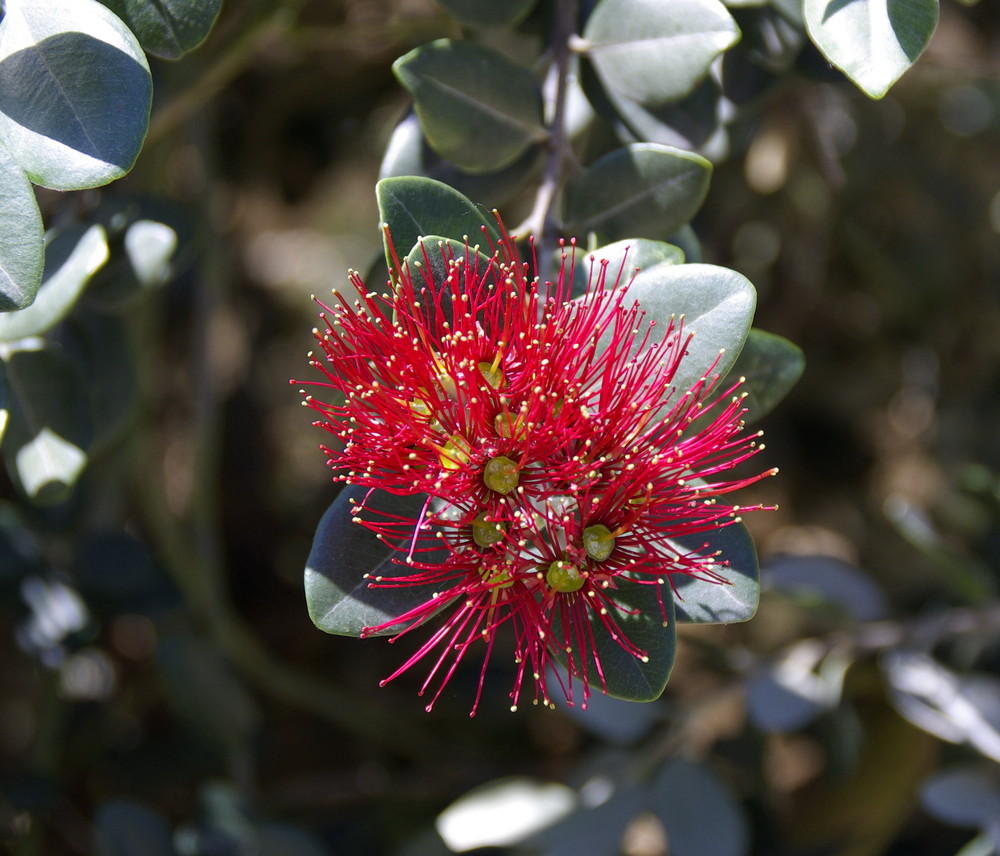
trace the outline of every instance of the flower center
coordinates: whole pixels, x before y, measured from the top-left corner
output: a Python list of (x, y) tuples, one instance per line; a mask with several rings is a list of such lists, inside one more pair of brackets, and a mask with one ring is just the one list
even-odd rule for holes
[(551, 563), (546, 573), (546, 581), (551, 588), (562, 593), (569, 593), (577, 591), (584, 585), (585, 576), (576, 565), (567, 561), (559, 560)]
[(496, 360), (492, 363), (484, 362), (479, 362), (478, 367), (479, 371), (488, 384), (494, 389), (499, 389), (503, 381), (503, 375), (499, 365), (500, 356), (498, 355)]
[(495, 566), (480, 569), (480, 574), (484, 582), (491, 587), (506, 589), (513, 585), (514, 579), (511, 573), (511, 567), (509, 563), (499, 567)]
[(510, 493), (518, 486), (519, 478), (519, 467), (516, 462), (506, 456), (497, 456), (488, 461), (484, 469), (483, 479), (487, 487), (492, 490), (505, 495)]
[(492, 545), (502, 540), (506, 530), (504, 523), (488, 520), (485, 512), (478, 515), (473, 521), (471, 526), (473, 539), (477, 545), (484, 548)]
[(606, 560), (614, 549), (615, 539), (609, 528), (601, 524), (596, 524), (583, 529), (583, 545), (588, 556), (598, 562)]

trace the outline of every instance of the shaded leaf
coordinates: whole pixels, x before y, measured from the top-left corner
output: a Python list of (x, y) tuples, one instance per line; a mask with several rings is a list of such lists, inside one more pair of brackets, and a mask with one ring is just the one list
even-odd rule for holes
[(666, 146), (649, 143), (632, 145), (614, 151), (598, 160), (570, 185), (566, 194), (565, 219), (573, 232), (582, 237), (594, 232), (603, 240), (613, 241), (631, 237), (662, 239), (677, 231), (691, 219), (700, 207), (707, 193), (712, 170), (711, 163), (699, 155)]
[(200, 45), (210, 32), (222, 7), (222, 0), (100, 0), (110, 9), (133, 31), (145, 51), (166, 59), (176, 59)]
[[(489, 221), (480, 209), (464, 196), (441, 182), (426, 178), (408, 176), (380, 180), (375, 187), (381, 222), (388, 226), (392, 241), (398, 251), (406, 251), (416, 245), (421, 236), (438, 235), (457, 240), (467, 236), (475, 244), (485, 226), (490, 235), (497, 239), (496, 224)], [(386, 255), (391, 267), (391, 254), (386, 246)]]
[(437, 0), (438, 4), (450, 15), (466, 25), (477, 27), (498, 27), (515, 25), (525, 19), (538, 0)]
[(191, 633), (180, 631), (161, 636), (158, 651), (158, 661), (168, 692), (169, 699), (181, 717), (193, 731), (203, 737), (208, 747), (231, 751), (245, 751), (247, 743), (257, 731), (261, 722), (260, 710), (242, 682), (215, 646)]
[[(593, 641), (575, 645), (572, 655), (576, 672), (582, 672), (581, 649), (586, 663), (586, 672), (593, 691), (605, 691), (609, 696), (630, 701), (653, 701), (661, 696), (670, 676), (676, 652), (676, 624), (671, 597), (664, 597), (664, 607), (668, 610), (665, 624), (656, 586), (637, 583), (619, 576), (616, 589), (606, 589), (608, 617), (632, 646), (644, 652), (644, 658), (636, 657), (615, 640), (594, 609), (588, 609), (586, 615)], [(553, 628), (557, 638), (563, 638), (563, 617), (557, 610), (554, 614)], [(565, 666), (568, 656), (560, 651), (555, 658)], [(606, 686), (601, 685), (599, 675), (604, 675)]]
[(678, 621), (692, 623), (729, 623), (749, 620), (756, 613), (760, 596), (760, 582), (756, 551), (750, 534), (741, 523), (732, 523), (708, 531), (671, 539), (685, 553), (695, 550), (704, 555), (718, 552), (718, 561), (711, 568), (727, 580), (727, 584), (711, 582), (683, 574), (674, 574), (671, 579), (676, 589), (675, 608)]
[(514, 163), (533, 144), (541, 142), (547, 137), (543, 124), (541, 99), (533, 77), (528, 70), (485, 46), (444, 39), (417, 48), (397, 60), (392, 67), (400, 82), (414, 97), (416, 111), (428, 142), (441, 155), (461, 168), (473, 172), (495, 171)]
[(745, 814), (728, 787), (705, 766), (683, 759), (674, 759), (663, 767), (652, 786), (653, 809), (666, 829), (672, 856), (742, 856), (749, 851), (749, 830)]
[(731, 15), (718, 0), (600, 0), (584, 28), (585, 52), (608, 91), (647, 107), (659, 107), (688, 95), (706, 75), (713, 60), (739, 39), (739, 31)]
[(793, 645), (774, 661), (764, 664), (753, 673), (748, 684), (748, 713), (755, 724), (764, 730), (775, 733), (785, 733), (805, 726), (825, 711), (836, 708), (842, 697), (845, 675), (853, 660), (841, 653), (830, 653), (824, 645), (813, 640), (803, 640)]
[(607, 776), (601, 776), (597, 787), (611, 790), (610, 796), (596, 804), (580, 805), (574, 812), (548, 828), (543, 830), (524, 844), (535, 852), (543, 853), (547, 856), (618, 856), (622, 851), (622, 841), (628, 823), (645, 808), (646, 795), (639, 786), (616, 786)]
[(764, 571), (764, 579), (769, 589), (780, 591), (808, 604), (815, 604), (828, 615), (831, 604), (856, 621), (875, 621), (886, 617), (888, 613), (886, 598), (872, 578), (860, 570), (837, 558), (826, 556), (781, 556), (767, 562)]
[[(382, 624), (429, 600), (435, 591), (435, 586), (429, 585), (382, 588), (371, 588), (365, 575), (405, 576), (409, 566), (392, 561), (403, 558), (361, 524), (352, 522), (354, 499), (363, 500), (368, 489), (347, 485), (323, 516), (317, 529), (305, 570), (305, 593), (309, 615), (316, 626), (324, 632), (357, 637), (364, 628)], [(424, 495), (402, 497), (375, 490), (365, 503), (370, 513), (387, 512), (417, 520), (425, 500)], [(390, 628), (377, 635), (388, 635), (395, 631)]]
[(729, 374), (734, 380), (740, 377), (747, 378), (741, 389), (746, 394), (745, 404), (748, 409), (747, 421), (752, 422), (769, 413), (787, 394), (799, 380), (805, 368), (805, 357), (800, 348), (782, 337), (761, 330), (751, 329), (737, 360)]
[(8, 431), (3, 447), (3, 455), (7, 468), (30, 498), (38, 502), (55, 502), (65, 498), (85, 467), (92, 436), (92, 428), (84, 381), (76, 367), (63, 352), (51, 347), (41, 348), (36, 346), (31, 349), (21, 349), (5, 355), (5, 367), (9, 386), (10, 416)]
[(172, 841), (172, 830), (167, 820), (162, 814), (139, 803), (128, 800), (112, 800), (102, 805), (97, 811), (94, 822), (94, 850), (97, 856), (176, 856)]
[(129, 29), (113, 13), (95, 0), (6, 0), (6, 15), (0, 23), (0, 139), (34, 183), (61, 190), (80, 189), (104, 184), (130, 171), (140, 149), (147, 129), (152, 89), (151, 79), (144, 53)]
[(939, 10), (938, 0), (804, 0), (804, 18), (809, 36), (828, 60), (847, 75), (859, 88), (872, 98), (881, 98), (898, 78), (914, 63), (927, 45), (937, 25)]
[(41, 217), (31, 185), (21, 168), (0, 141), (0, 234), (4, 235), (0, 243), (0, 312), (22, 309), (30, 305), (40, 285), (44, 262), (43, 233)]
[(107, 261), (109, 254), (104, 228), (95, 225), (86, 230), (73, 229), (56, 236), (46, 247), (46, 269), (44, 279), (33, 303), (27, 308), (0, 316), (0, 342), (9, 342), (45, 333), (66, 317), (93, 276)]
[(1000, 783), (984, 769), (972, 767), (941, 770), (923, 784), (920, 793), (921, 803), (928, 813), (949, 824), (985, 828), (990, 822), (1000, 818)]

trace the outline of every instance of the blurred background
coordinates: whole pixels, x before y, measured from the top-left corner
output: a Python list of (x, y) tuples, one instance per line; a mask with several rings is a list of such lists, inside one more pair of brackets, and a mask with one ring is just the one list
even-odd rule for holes
[[(89, 303), (126, 319), (132, 351), (105, 400), (124, 414), (69, 500), (38, 508), (0, 474), (0, 840), (16, 854), (349, 854), (437, 856), (458, 850), (638, 856), (755, 854), (990, 854), (1000, 846), (1000, 6), (946, 1), (929, 50), (881, 102), (868, 100), (806, 46), (781, 82), (741, 104), (695, 227), (707, 260), (744, 272), (760, 291), (756, 326), (796, 341), (808, 359), (803, 380), (762, 424), (768, 445), (759, 460), (782, 471), (744, 496), (780, 507), (746, 519), (759, 548), (765, 592), (756, 619), (742, 626), (681, 627), (676, 669), (663, 699), (642, 706), (594, 698), (590, 711), (507, 710), (508, 668), (496, 657), (476, 719), (467, 718), (479, 667), (458, 673), (432, 715), (424, 714), (415, 673), (379, 689), (404, 647), (323, 635), (308, 620), (301, 576), (316, 523), (337, 492), (291, 378), (307, 376), (314, 303), (353, 268), (366, 270), (381, 250), (374, 190), (384, 149), (410, 101), (391, 73), (391, 61), (416, 45), (463, 31), (430, 0), (250, 0), (227, 4), (206, 44), (177, 64), (152, 60), (155, 96), (149, 137), (133, 173), (104, 189), (38, 196), (48, 224), (66, 226), (141, 205), (179, 234), (169, 281), (140, 300), (118, 300), (110, 272), (87, 292)], [(516, 224), (532, 201), (515, 193), (508, 199), (475, 198)], [(100, 322), (81, 322), (71, 337), (102, 336)], [(530, 20), (516, 38), (531, 45)]]

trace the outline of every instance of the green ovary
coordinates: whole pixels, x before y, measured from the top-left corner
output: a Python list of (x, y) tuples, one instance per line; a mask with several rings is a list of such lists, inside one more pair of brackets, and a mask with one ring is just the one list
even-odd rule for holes
[(546, 573), (546, 581), (553, 590), (563, 593), (571, 593), (579, 590), (584, 584), (585, 576), (575, 564), (562, 560), (551, 563)]
[(518, 486), (519, 478), (519, 465), (511, 459), (503, 456), (498, 456), (490, 460), (485, 466), (483, 476), (484, 482), (489, 489), (505, 495), (510, 493)]
[(596, 524), (583, 529), (583, 546), (588, 556), (596, 561), (605, 561), (611, 554), (615, 545), (615, 537), (607, 527), (601, 524)]
[(480, 513), (473, 521), (471, 525), (473, 539), (477, 545), (484, 548), (492, 545), (500, 541), (504, 538), (505, 528), (503, 524), (498, 522), (487, 520), (485, 513)]

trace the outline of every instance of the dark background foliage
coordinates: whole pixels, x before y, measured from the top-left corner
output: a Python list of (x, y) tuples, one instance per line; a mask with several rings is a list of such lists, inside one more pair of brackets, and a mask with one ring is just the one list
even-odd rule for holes
[[(708, 260), (741, 271), (759, 288), (757, 326), (798, 342), (808, 358), (803, 380), (766, 420), (766, 463), (782, 470), (746, 497), (780, 506), (747, 519), (761, 555), (765, 591), (757, 617), (746, 625), (681, 628), (676, 669), (663, 699), (647, 705), (595, 703), (589, 714), (531, 708), (507, 712), (508, 669), (498, 657), (476, 719), (466, 717), (479, 667), (461, 670), (433, 714), (424, 714), (411, 676), (379, 689), (407, 646), (323, 635), (310, 623), (302, 599), (302, 569), (318, 519), (335, 495), (315, 431), (287, 378), (304, 375), (315, 308), (309, 298), (343, 282), (347, 266), (365, 270), (381, 251), (374, 186), (382, 153), (410, 101), (390, 71), (393, 60), (417, 45), (464, 31), (429, 0), (229, 3), (205, 44), (176, 64), (153, 59), (154, 101), (149, 135), (132, 173), (104, 189), (37, 193), (47, 226), (114, 220), (114, 212), (140, 210), (175, 228), (180, 238), (169, 281), (142, 300), (121, 286), (120, 269), (101, 271), (57, 337), (82, 377), (107, 376), (97, 409), (111, 415), (76, 490), (56, 504), (32, 505), (8, 475), (0, 476), (0, 839), (19, 854), (436, 854), (449, 852), (432, 831), (437, 814), (472, 788), (509, 776), (565, 783), (579, 792), (582, 809), (523, 847), (541, 853), (955, 854), (975, 836), (986, 854), (1000, 814), (1000, 451), (1000, 8), (946, 2), (929, 50), (882, 101), (869, 101), (807, 45), (778, 83), (744, 105), (694, 225)], [(700, 840), (675, 813), (682, 793), (696, 828), (721, 828), (724, 840)], [(532, 199), (525, 191), (502, 206), (510, 222), (528, 213)], [(128, 320), (121, 351), (109, 318)], [(51, 391), (68, 408), (72, 393)]]

